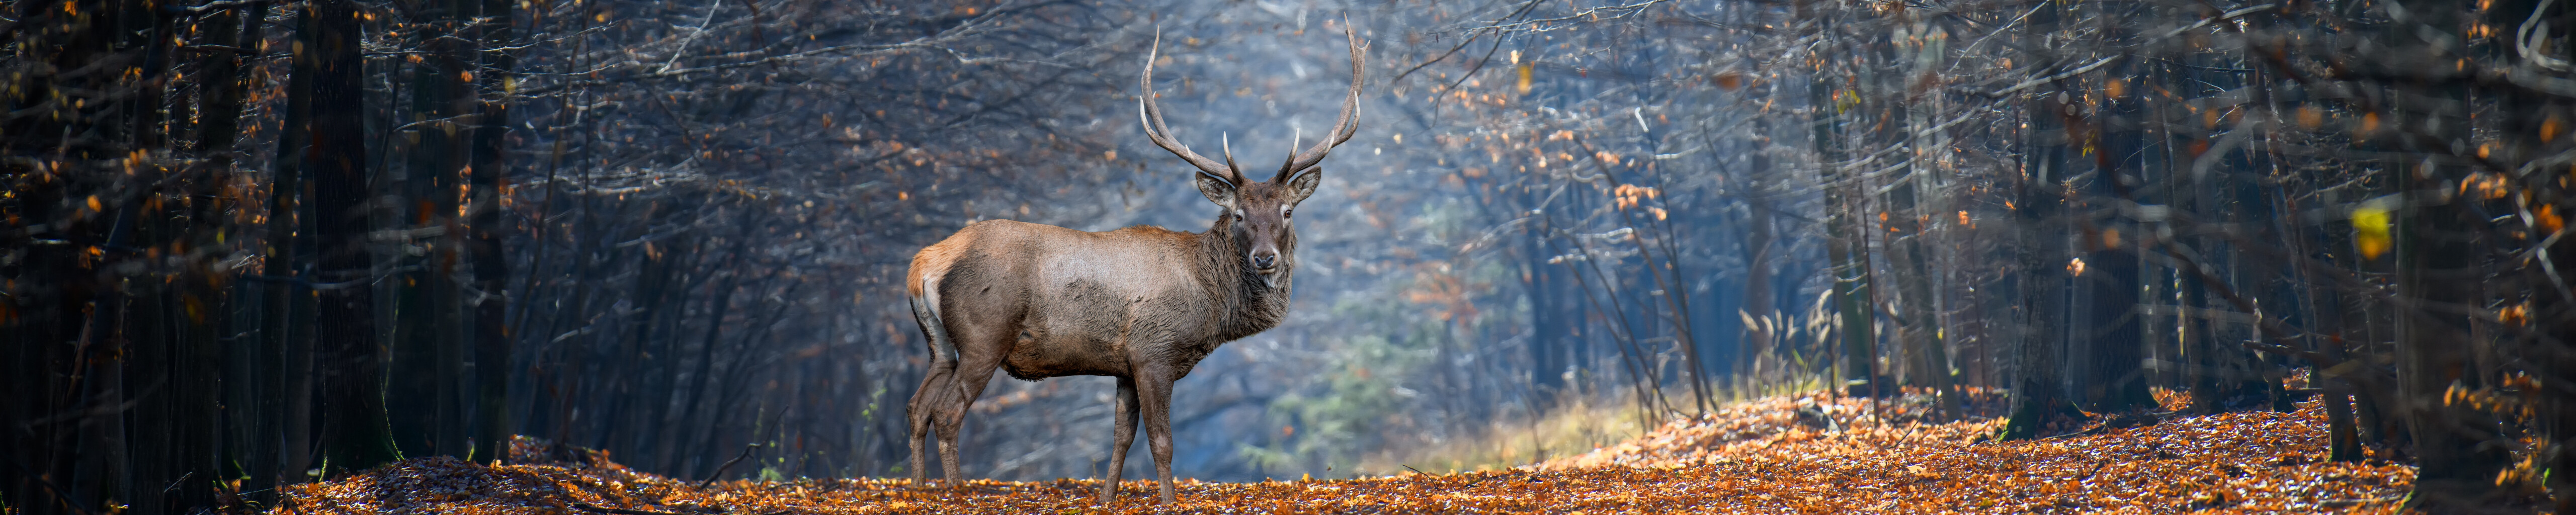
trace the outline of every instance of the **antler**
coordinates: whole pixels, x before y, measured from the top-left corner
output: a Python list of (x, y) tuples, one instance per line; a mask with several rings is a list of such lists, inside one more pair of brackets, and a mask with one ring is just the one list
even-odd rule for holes
[(1356, 120), (1364, 70), (1365, 56), (1363, 48), (1356, 40), (1355, 28), (1345, 19), (1343, 23), (1350, 46), (1350, 55), (1352, 63), (1352, 83), (1339, 114), (1336, 126), (1315, 145), (1291, 156), (1271, 181), (1283, 182), (1300, 172), (1311, 168), (1325, 158), (1334, 147), (1350, 139), (1357, 129)]
[[(1143, 91), (1140, 95), (1140, 116), (1146, 133), (1154, 144), (1176, 155), (1200, 170), (1201, 174), (1221, 180), (1238, 187), (1245, 183), (1239, 168), (1199, 155), (1171, 137), (1155, 99), (1152, 78), (1153, 64), (1159, 53), (1159, 32), (1150, 51), (1141, 81)], [(1228, 163), (1232, 161), (1229, 148), (1227, 153)]]

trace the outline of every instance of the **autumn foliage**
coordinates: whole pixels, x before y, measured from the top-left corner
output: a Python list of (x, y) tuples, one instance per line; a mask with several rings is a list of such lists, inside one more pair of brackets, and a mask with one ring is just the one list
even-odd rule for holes
[[(2256, 513), (2311, 512), (2395, 513), (2414, 477), (2414, 468), (2386, 461), (2328, 462), (2323, 409), (2312, 400), (2293, 413), (2247, 412), (2172, 418), (2127, 428), (2119, 417), (2054, 438), (2003, 442), (1990, 440), (2003, 421), (1991, 418), (1939, 424), (1918, 422), (1926, 405), (1921, 397), (1878, 401), (1817, 395), (1775, 397), (1735, 404), (1704, 418), (1677, 420), (1623, 443), (1582, 455), (1507, 470), (1397, 475), (1351, 479), (1213, 483), (1184, 480), (1178, 505), (1165, 507), (1133, 495), (1114, 507), (1118, 513), (1850, 513)], [(1035, 482), (973, 481), (959, 487), (918, 486), (905, 479), (807, 479), (700, 483), (633, 471), (594, 452), (551, 448), (533, 440), (519, 441), (512, 464), (492, 466), (442, 458), (409, 460), (344, 479), (299, 486), (283, 514), (328, 515), (435, 512), (474, 515), (659, 512), (676, 514), (1085, 513), (1097, 511), (1095, 481), (1069, 479)], [(1143, 492), (1151, 483), (1136, 480), (1123, 488)], [(1987, 403), (2000, 396), (1970, 392)]]

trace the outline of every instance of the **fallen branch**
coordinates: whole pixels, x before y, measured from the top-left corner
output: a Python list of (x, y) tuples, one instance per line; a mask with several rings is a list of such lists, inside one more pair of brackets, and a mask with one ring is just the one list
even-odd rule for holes
[[(748, 444), (738, 455), (722, 464), (696, 485), (699, 488), (704, 488), (720, 477), (730, 467), (749, 457), (758, 444)], [(625, 514), (629, 515), (638, 515), (636, 514)]]
[(2055, 439), (2098, 435), (2117, 430), (2155, 425), (2176, 414), (2176, 412), (2148, 412), (2137, 414), (2121, 414), (2104, 417), (2101, 423), (2079, 431), (2047, 437), (2042, 439)]

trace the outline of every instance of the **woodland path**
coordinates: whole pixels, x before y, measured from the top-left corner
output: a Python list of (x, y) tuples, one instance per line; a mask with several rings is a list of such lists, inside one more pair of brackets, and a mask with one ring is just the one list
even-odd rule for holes
[[(1999, 419), (1930, 424), (1913, 422), (1903, 403), (1888, 407), (1887, 424), (1868, 414), (1866, 400), (1798, 396), (1771, 398), (1732, 406), (1703, 420), (1672, 422), (1638, 438), (1593, 453), (1510, 470), (1388, 476), (1358, 479), (1216, 483), (1183, 481), (1177, 506), (1151, 503), (1145, 481), (1130, 482), (1115, 513), (2253, 513), (2310, 512), (2395, 513), (2413, 478), (2413, 467), (2378, 460), (2325, 462), (2323, 414), (2312, 401), (2295, 413), (2252, 412), (2169, 418), (2161, 423), (2032, 441), (1987, 442)], [(916, 487), (902, 479), (818, 479), (717, 482), (707, 486), (633, 471), (603, 459), (576, 464), (479, 465), (447, 458), (414, 459), (343, 479), (296, 487), (288, 514), (323, 515), (440, 513), (459, 515), (550, 515), (627, 514), (843, 515), (921, 513), (1101, 514), (1093, 502), (1097, 481), (973, 482), (958, 488)]]

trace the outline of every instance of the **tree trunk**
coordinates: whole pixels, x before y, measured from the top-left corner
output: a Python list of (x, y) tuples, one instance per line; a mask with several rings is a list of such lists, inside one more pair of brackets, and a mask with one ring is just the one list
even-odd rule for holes
[[(315, 273), (311, 186), (304, 158), (310, 147), (313, 85), (318, 68), (313, 51), (296, 51), (291, 54), (284, 113), (272, 168), (268, 255), (265, 271), (271, 278), (286, 282), (267, 292), (266, 337), (282, 351), (281, 418), (280, 484), (301, 482), (312, 465), (312, 436), (315, 378), (314, 313), (317, 307), (311, 282), (319, 277)], [(311, 9), (297, 11), (292, 49), (314, 46)]]
[[(233, 339), (236, 351), (227, 359), (235, 363), (225, 382), (235, 394), (227, 403), (225, 416), (236, 421), (230, 427), (234, 450), (224, 460), (242, 468), (225, 475), (245, 478), (239, 489), (250, 503), (273, 507), (279, 470), (279, 414), (282, 408), (281, 376), (276, 368), (283, 362), (282, 342), (269, 337), (271, 324), (261, 323), (256, 330), (246, 331), (259, 337)], [(207, 52), (200, 73), (208, 79), (201, 88), (200, 103), (203, 122), (198, 125), (197, 147), (210, 169), (229, 175), (233, 160), (247, 78), (239, 66), (245, 52)], [(266, 3), (227, 8), (203, 20), (209, 45), (250, 49), (260, 48)], [(274, 279), (290, 275), (284, 271), (283, 245), (271, 245), (267, 280), (254, 289), (263, 301), (291, 287)], [(272, 303), (262, 301), (254, 312), (267, 314)], [(247, 296), (223, 294), (228, 300), (249, 300)], [(272, 199), (271, 213), (277, 213), (277, 199)], [(273, 232), (272, 241), (285, 233)]]
[(509, 273), (502, 243), (503, 227), (501, 197), (508, 166), (504, 162), (511, 106), (515, 101), (515, 57), (500, 48), (516, 43), (512, 27), (518, 23), (509, 0), (481, 0), (481, 17), (492, 21), (479, 26), (485, 72), (479, 74), (480, 90), (495, 96), (478, 104), (480, 111), (474, 131), (468, 191), (470, 233), (466, 244), (473, 270), (476, 295), (472, 301), (476, 399), (473, 434), (477, 443), (472, 456), (481, 462), (505, 459), (511, 432), (507, 406), (508, 374), (511, 363), (511, 333), (506, 323), (508, 303), (505, 288)]
[[(2576, 383), (2576, 311), (2576, 303), (2562, 305), (2555, 309), (2546, 309), (2549, 301), (2545, 301), (2535, 313), (2553, 313), (2552, 322), (2542, 328), (2554, 341), (2536, 344), (2548, 361), (2538, 367), (2549, 373), (2541, 379), (2540, 387), (2549, 389), (2539, 396), (2548, 400), (2539, 411), (2550, 418), (2538, 422), (2544, 427), (2547, 441), (2552, 443), (2535, 459), (2554, 472), (2543, 485), (2555, 501), (2554, 512), (2558, 515), (2576, 515), (2576, 389), (2569, 386)], [(2550, 259), (2557, 271), (2576, 270), (2576, 243), (2563, 240), (2551, 248)], [(2559, 280), (2542, 280), (2535, 283), (2564, 291), (2570, 286)], [(2576, 207), (2562, 198), (2559, 211), (2576, 213)], [(2556, 302), (2565, 302), (2564, 298), (2551, 298)]]
[[(2540, 362), (2535, 367), (2543, 373), (2534, 387), (2544, 389), (2533, 397), (2544, 399), (2539, 407), (2540, 420), (2534, 421), (2542, 430), (2547, 444), (2535, 452), (2534, 461), (2552, 471), (2542, 484), (2554, 501), (2553, 511), (2559, 515), (2576, 515), (2576, 472), (2576, 431), (2576, 386), (2576, 345), (2576, 300), (2569, 296), (2540, 293), (2532, 296), (2534, 321), (2532, 330), (2542, 333), (2540, 341), (2529, 343)], [(2576, 270), (2576, 242), (2561, 237), (2555, 244), (2541, 247), (2546, 251), (2548, 270), (2524, 270), (2528, 281), (2542, 290), (2570, 291), (2569, 273)], [(2576, 212), (2576, 200), (2562, 196), (2544, 208), (2560, 212)], [(2544, 231), (2530, 235), (2535, 239), (2550, 238)]]
[(1562, 304), (1565, 294), (1560, 284), (1559, 265), (1547, 262), (1549, 252), (1543, 243), (1548, 228), (1541, 220), (1533, 220), (1525, 225), (1521, 252), (1524, 293), (1531, 305), (1531, 336), (1528, 341), (1531, 386), (1529, 401), (1533, 415), (1550, 411), (1566, 385), (1568, 343), (1570, 324), (1565, 323), (1561, 311), (1568, 308)]
[(1869, 288), (1870, 264), (1857, 209), (1857, 179), (1834, 168), (1841, 159), (1841, 132), (1835, 128), (1839, 123), (1831, 109), (1838, 102), (1837, 92), (1826, 77), (1816, 77), (1810, 84), (1810, 103), (1816, 113), (1811, 121), (1814, 144), (1827, 169), (1823, 177), (1825, 196), (1824, 208), (1828, 210), (1828, 255), (1833, 279), (1832, 300), (1838, 317), (1837, 332), (1841, 337), (1844, 369), (1846, 395), (1875, 397), (1884, 394), (1880, 380)]
[[(2398, 293), (2415, 305), (2403, 307), (2398, 322), (2399, 366), (2404, 412), (2408, 420), (2419, 468), (2416, 487), (2408, 503), (2412, 508), (2435, 512), (2464, 511), (2486, 506), (2502, 498), (2495, 477), (2510, 459), (2506, 445), (2487, 443), (2503, 438), (2491, 414), (2468, 405), (2447, 400), (2454, 388), (2479, 388), (2481, 382), (2469, 351), (2474, 344), (2470, 317), (2456, 313), (2455, 307), (2484, 305), (2474, 239), (2483, 222), (2462, 205), (2470, 199), (2427, 197), (2409, 207), (2398, 230), (2397, 255)], [(2400, 190), (2444, 193), (2440, 182), (2416, 179), (2412, 170), (2398, 172)], [(2441, 177), (2439, 172), (2427, 170), (2431, 177)]]
[(410, 121), (419, 127), (407, 135), (408, 170), (403, 195), (411, 201), (395, 210), (409, 214), (402, 226), (434, 233), (407, 241), (403, 261), (410, 263), (397, 285), (398, 297), (391, 405), (397, 444), (409, 455), (466, 456), (462, 399), (464, 350), (457, 264), (462, 227), (456, 219), (459, 189), (473, 132), (469, 114), (474, 111), (473, 92), (466, 78), (472, 73), (472, 50), (461, 43), (474, 35), (462, 29), (481, 7), (480, 0), (437, 0), (422, 4), (423, 23), (415, 25), (422, 50), (430, 56), (412, 67)]
[[(2398, 188), (2408, 200), (2396, 218), (2396, 294), (2403, 299), (2396, 319), (2400, 413), (2407, 420), (2418, 467), (2417, 482), (2406, 507), (2433, 513), (2465, 512), (2489, 507), (2504, 497), (2496, 479), (2510, 458), (2506, 449), (2512, 447), (2490, 413), (2450, 398), (2455, 389), (2475, 389), (2484, 385), (2469, 348), (2485, 345), (2473, 331), (2473, 319), (2461, 312), (2485, 307), (2479, 231), (2487, 224), (2471, 197), (2453, 190), (2459, 168), (2399, 161), (2391, 163)], [(2430, 87), (2424, 105), (2401, 106), (2433, 115), (2417, 122), (2430, 140), (2445, 141), (2470, 134), (2470, 119), (2454, 104), (2469, 102), (2467, 92), (2456, 86)], [(2422, 27), (2400, 38), (2429, 44), (2458, 39), (2463, 8), (2455, 3), (2414, 0), (2388, 6), (2407, 11)]]
[[(2052, 427), (2082, 415), (2062, 396), (2064, 376), (2059, 350), (2066, 344), (2064, 328), (2067, 276), (2060, 272), (2067, 267), (2065, 228), (2060, 218), (2064, 195), (2062, 183), (2069, 169), (2066, 128), (2062, 115), (2067, 106), (2049, 95), (2025, 105), (2028, 128), (2023, 131), (2026, 173), (2013, 184), (2019, 265), (2020, 299), (2022, 333), (2015, 342), (2011, 410), (2003, 438), (2026, 439), (2048, 436)], [(2030, 14), (2028, 42), (2034, 48), (2046, 48), (2052, 33), (2057, 30), (2060, 7), (2043, 7)]]
[[(1758, 149), (1749, 153), (1749, 178), (1746, 182), (1746, 238), (1742, 245), (1747, 265), (1744, 289), (1739, 315), (1743, 324), (1735, 357), (1734, 384), (1750, 388), (1758, 379), (1757, 360), (1769, 352), (1777, 340), (1775, 329), (1786, 322), (1780, 319), (1772, 293), (1772, 266), (1770, 262), (1774, 246), (1774, 204), (1762, 179), (1770, 169), (1769, 159)], [(1738, 397), (1750, 396), (1754, 393), (1738, 391)]]
[[(2084, 388), (2086, 404), (2096, 413), (2124, 412), (2156, 406), (2141, 366), (2142, 324), (2137, 314), (2141, 283), (2139, 258), (2126, 240), (2140, 233), (2115, 217), (2086, 220), (2084, 228), (2085, 272), (2076, 277), (2087, 292), (2088, 321), (2084, 341), (2090, 351)], [(2072, 114), (2066, 122), (2079, 128), (2094, 160), (2089, 192), (2097, 198), (2134, 201), (2132, 186), (2143, 179), (2136, 156), (2143, 136), (2136, 119), (2143, 114), (2141, 93), (2122, 82), (2135, 75), (2138, 58), (2122, 57), (2104, 88), (2106, 94), (2115, 91), (2119, 94), (2106, 100), (2098, 113), (2088, 119)], [(2128, 13), (2098, 13), (2118, 19)]]
[[(1885, 193), (1886, 204), (1885, 231), (1872, 231), (1885, 237), (1888, 256), (1897, 286), (1893, 312), (1900, 332), (1908, 384), (1927, 389), (1936, 398), (1934, 420), (1947, 421), (1959, 416), (1959, 399), (1952, 380), (1932, 279), (1936, 272), (1929, 267), (1924, 244), (1926, 222), (1931, 215), (1920, 207), (1920, 193), (1934, 171), (1922, 162), (1921, 152), (1909, 152), (1905, 175), (1894, 180)], [(1908, 150), (1921, 148), (1912, 125), (1922, 123), (1918, 107), (1904, 101), (1892, 100), (1887, 103), (1891, 116), (1903, 116), (1907, 124), (1890, 123), (1885, 139), (1902, 141)], [(1894, 83), (1885, 86), (1903, 89), (1901, 77)]]
[[(708, 324), (695, 361), (696, 367), (691, 376), (691, 384), (686, 391), (686, 400), (682, 405), (682, 416), (678, 419), (684, 428), (695, 428), (697, 424), (689, 423), (696, 420), (709, 385), (715, 353), (724, 318), (728, 315), (734, 290), (740, 279), (741, 270), (737, 269), (729, 272), (714, 292), (715, 302), (708, 318)], [(684, 439), (683, 448), (711, 449), (712, 428), (707, 434), (684, 430), (679, 433)], [(745, 248), (746, 240), (739, 236), (733, 236), (733, 248), (724, 264), (740, 258)], [(680, 471), (695, 470), (687, 461), (675, 459), (665, 470)]]
[(339, 471), (363, 470), (398, 459), (385, 409), (385, 384), (374, 320), (376, 312), (370, 286), (374, 266), (365, 241), (369, 228), (366, 202), (370, 195), (364, 124), (364, 60), (360, 53), (363, 26), (352, 0), (314, 0), (306, 6), (311, 44), (296, 51), (297, 64), (313, 66), (310, 142), (305, 159), (313, 176), (317, 239), (322, 278), (332, 282), (319, 288), (318, 315), (321, 326), (318, 337), (324, 405), (322, 439), (331, 467)]

